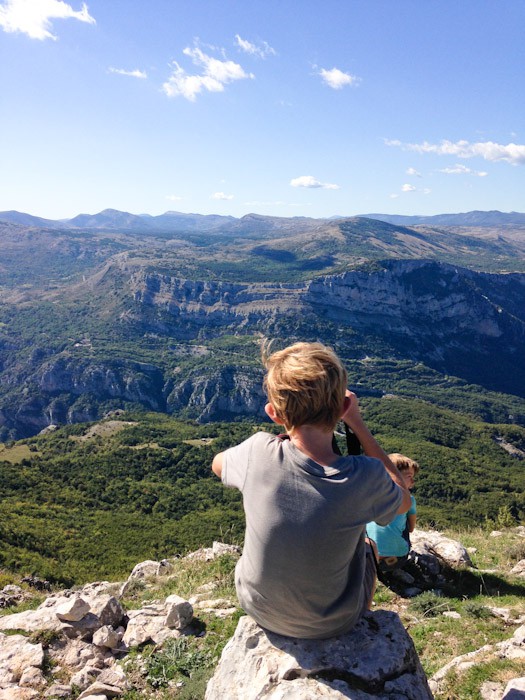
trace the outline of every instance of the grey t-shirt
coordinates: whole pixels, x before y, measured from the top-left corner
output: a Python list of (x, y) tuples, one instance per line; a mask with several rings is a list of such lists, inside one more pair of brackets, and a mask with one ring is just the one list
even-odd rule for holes
[(385, 525), (392, 520), (402, 500), (402, 492), (392, 480), (379, 460), (362, 456), (339, 457), (330, 467), (323, 467), (305, 455), (290, 442), (261, 431), (240, 444), (225, 451), (222, 470), (222, 481), (227, 486), (238, 488), (242, 492), (246, 519), (246, 529), (243, 553), (236, 567), (236, 588), (241, 605), (260, 625), (279, 634), (301, 638), (325, 638), (347, 631), (355, 624), (363, 609), (363, 585), (365, 562), (364, 533), (366, 523), (372, 520)]

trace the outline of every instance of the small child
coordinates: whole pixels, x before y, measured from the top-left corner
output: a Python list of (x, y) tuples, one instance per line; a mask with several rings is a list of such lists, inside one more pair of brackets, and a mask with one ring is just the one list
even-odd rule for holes
[[(226, 486), (238, 488), (242, 492), (246, 521), (245, 541), (242, 555), (236, 567), (236, 588), (240, 604), (262, 627), (279, 634), (301, 638), (325, 638), (349, 631), (371, 603), (376, 581), (375, 563), (371, 548), (365, 541), (365, 524), (372, 520), (385, 524), (410, 507), (410, 496), (400, 473), (373, 437), (361, 417), (356, 395), (347, 390), (347, 372), (333, 351), (319, 343), (297, 343), (265, 359), (267, 373), (264, 384), (268, 399), (265, 411), (272, 420), (286, 429), (286, 438), (260, 431), (242, 443), (216, 455), (211, 468)], [(352, 429), (360, 441), (366, 456), (342, 456), (333, 451), (333, 430), (340, 418)]]
[[(410, 548), (410, 533), (414, 530), (416, 522), (416, 500), (411, 493), (411, 505), (409, 510), (405, 513), (397, 515), (388, 525), (381, 525), (376, 522), (367, 523), (366, 531), (368, 538), (376, 544), (378, 552), (378, 568), (380, 572), (386, 573), (403, 567), (407, 561)], [(414, 480), (419, 470), (419, 463), (399, 453), (393, 453), (388, 455), (390, 459), (396, 466), (403, 476), (407, 488), (411, 491), (414, 486)]]

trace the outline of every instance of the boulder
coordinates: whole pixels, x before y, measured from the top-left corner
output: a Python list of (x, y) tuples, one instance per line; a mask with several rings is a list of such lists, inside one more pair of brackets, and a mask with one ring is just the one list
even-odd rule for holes
[(99, 700), (103, 697), (110, 698), (118, 697), (123, 695), (124, 691), (122, 688), (104, 683), (97, 680), (78, 696), (78, 700), (87, 700), (87, 698), (95, 697)]
[(166, 610), (163, 605), (150, 605), (142, 609), (130, 611), (128, 614), (129, 618), (128, 624), (122, 640), (127, 647), (137, 646), (149, 641), (151, 641), (157, 644), (161, 644), (169, 638), (181, 636), (179, 630), (167, 628), (165, 624)]
[(421, 555), (435, 555), (451, 567), (472, 566), (472, 562), (466, 548), (458, 542), (447, 537), (436, 531), (425, 531), (417, 529), (410, 535), (412, 550)]
[[(56, 599), (48, 599), (35, 610), (29, 610), (5, 616), (0, 618), (0, 630), (14, 630), (19, 629), (28, 632), (32, 632), (40, 630), (61, 630), (64, 624), (57, 618), (55, 609)], [(50, 600), (54, 601), (52, 605), (48, 604)], [(65, 600), (61, 598), (61, 603)]]
[(59, 620), (70, 622), (78, 622), (90, 612), (90, 606), (84, 599), (78, 596), (74, 596), (69, 598), (63, 603), (56, 607), (56, 614)]
[(182, 629), (189, 625), (193, 618), (193, 607), (188, 601), (176, 595), (171, 595), (166, 598), (166, 617), (164, 623), (168, 628)]
[(102, 670), (93, 666), (86, 665), (85, 667), (71, 676), (70, 681), (71, 685), (82, 691), (92, 684), (98, 677), (101, 674)]
[(93, 635), (93, 644), (100, 647), (111, 649), (115, 649), (119, 646), (122, 639), (124, 630), (123, 628), (119, 628), (119, 631), (115, 630), (109, 626), (103, 626), (96, 631)]
[(236, 557), (240, 556), (241, 551), (240, 547), (219, 542), (213, 542), (212, 547), (210, 548), (202, 548), (187, 555), (187, 559), (195, 559), (203, 561), (210, 561), (222, 555), (227, 554)]
[(166, 575), (172, 570), (172, 567), (166, 559), (159, 561), (147, 560), (136, 565), (133, 569), (128, 579), (144, 579), (150, 577), (154, 577)]
[(100, 626), (110, 626), (117, 627), (121, 622), (124, 616), (124, 611), (119, 601), (113, 596), (106, 593), (101, 595), (95, 595), (87, 599), (90, 605), (90, 610), (98, 619)]
[(396, 613), (385, 611), (376, 611), (365, 614), (350, 633), (323, 640), (300, 640), (265, 631), (247, 616), (240, 619), (235, 633), (224, 649), (213, 678), (208, 682), (205, 700), (253, 700), (260, 698), (275, 700), (298, 700), (304, 698), (312, 699), (325, 697), (357, 700), (388, 699), (432, 700), (432, 695), (413, 644)]
[(19, 681), (19, 687), (36, 688), (41, 688), (45, 686), (47, 682), (43, 673), (42, 669), (34, 666), (29, 666), (24, 669)]

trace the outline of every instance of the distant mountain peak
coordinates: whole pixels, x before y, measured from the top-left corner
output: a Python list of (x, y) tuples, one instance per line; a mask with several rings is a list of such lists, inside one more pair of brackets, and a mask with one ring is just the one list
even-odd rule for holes
[(479, 210), (472, 210), (474, 211), (454, 214), (442, 214), (430, 216), (414, 216), (379, 214), (375, 213), (371, 214), (359, 215), (359, 218), (366, 218), (378, 220), (397, 225), (413, 226), (417, 225), (452, 226), (480, 226), (519, 225), (525, 225), (525, 213), (514, 212), (506, 213), (496, 210), (483, 211)]

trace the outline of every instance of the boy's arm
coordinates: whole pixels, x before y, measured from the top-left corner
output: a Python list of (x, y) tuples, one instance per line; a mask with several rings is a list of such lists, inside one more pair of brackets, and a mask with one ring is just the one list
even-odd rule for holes
[(212, 470), (220, 479), (222, 476), (223, 456), (224, 452), (219, 452), (214, 458), (212, 464)]
[(402, 476), (400, 472), (377, 442), (366, 425), (360, 413), (358, 401), (355, 394), (347, 390), (346, 395), (348, 400), (348, 404), (341, 418), (348, 425), (358, 438), (364, 451), (365, 455), (379, 459), (383, 464), (388, 473), (392, 479), (401, 489), (403, 493), (403, 499), (397, 512), (398, 514), (405, 513), (409, 510), (411, 503), (410, 493), (406, 487)]
[(409, 514), (407, 517), (408, 527), (410, 534), (414, 531), (416, 523), (416, 514)]

